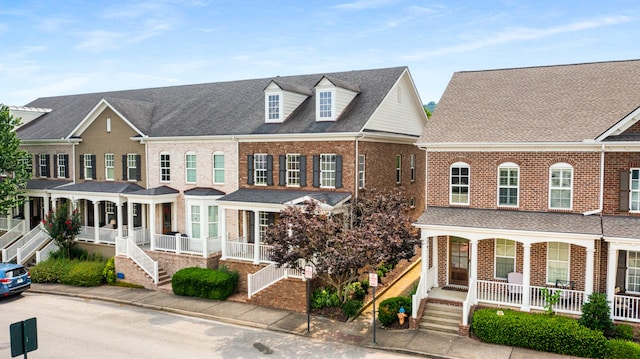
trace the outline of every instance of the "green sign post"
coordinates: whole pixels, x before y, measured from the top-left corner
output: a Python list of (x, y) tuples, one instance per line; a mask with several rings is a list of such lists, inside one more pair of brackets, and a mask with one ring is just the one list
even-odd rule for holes
[(10, 332), (11, 354), (12, 358), (17, 356), (23, 354), (25, 359), (27, 358), (27, 352), (33, 351), (38, 348), (37, 337), (37, 325), (36, 318), (32, 318), (24, 321), (14, 323), (10, 325)]

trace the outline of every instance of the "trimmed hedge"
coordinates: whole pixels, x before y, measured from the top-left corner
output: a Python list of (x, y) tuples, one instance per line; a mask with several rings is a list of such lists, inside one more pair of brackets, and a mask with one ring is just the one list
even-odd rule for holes
[(629, 341), (617, 339), (613, 339), (608, 342), (610, 350), (607, 356), (608, 359), (619, 359), (640, 358), (640, 345), (636, 343)]
[(32, 281), (36, 283), (59, 283), (74, 286), (98, 286), (104, 283), (103, 273), (106, 263), (104, 260), (100, 261), (86, 261), (63, 259), (55, 259), (51, 258), (38, 264), (30, 269), (31, 277)]
[(172, 287), (173, 291), (176, 295), (197, 297), (211, 299), (223, 300), (233, 294), (237, 285), (239, 276), (237, 272), (231, 272), (225, 268), (221, 268), (217, 270), (195, 267), (190, 267), (179, 270), (172, 276)]
[[(608, 341), (601, 332), (581, 326), (575, 319), (556, 315), (536, 314), (506, 310), (488, 309), (475, 310), (473, 317), (472, 329), (475, 335), (485, 342), (504, 345), (527, 348), (540, 351), (552, 352), (560, 354), (593, 358), (604, 358), (608, 350)], [(499, 315), (500, 311), (504, 315)]]
[(68, 285), (85, 287), (94, 286), (99, 286), (104, 282), (103, 272), (106, 262), (85, 261), (81, 261), (74, 263), (66, 277), (62, 278), (61, 282)]
[(412, 302), (410, 297), (392, 297), (382, 301), (378, 308), (379, 320), (383, 325), (387, 326), (399, 319), (397, 315), (401, 307), (404, 307), (405, 313), (409, 315), (412, 310)]

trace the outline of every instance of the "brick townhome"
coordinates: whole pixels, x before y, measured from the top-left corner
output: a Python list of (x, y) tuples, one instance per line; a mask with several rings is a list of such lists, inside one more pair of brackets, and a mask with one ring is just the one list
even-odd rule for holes
[[(286, 206), (310, 199), (322, 201), (324, 209), (333, 213), (344, 211), (362, 188), (388, 189), (402, 186), (414, 207), (412, 214), (416, 219), (424, 209), (425, 173), (425, 153), (414, 145), (428, 120), (407, 67), (279, 77), (217, 83), (39, 98), (23, 107), (12, 107), (13, 115), (23, 117), (23, 125), (17, 130), (25, 149), (33, 155), (34, 179), (30, 181), (25, 194), (30, 200), (19, 210), (33, 228), (48, 210), (63, 202), (71, 203), (82, 212), (85, 224), (80, 238), (86, 248), (116, 256), (117, 270), (125, 274), (126, 279), (155, 287), (163, 269), (168, 275), (188, 265), (217, 266), (219, 261), (241, 271), (242, 289), (247, 290), (246, 276), (269, 264), (266, 247), (260, 243), (261, 230)], [(148, 275), (141, 275), (136, 266), (146, 267)]]
[[(637, 123), (640, 118), (640, 61), (609, 62), (455, 73), (417, 144), (427, 153), (427, 176), (426, 209), (415, 225), (421, 229), (423, 264), (419, 298), (426, 298), (433, 287), (459, 287), (468, 292), (464, 309), (479, 303), (516, 307), (524, 311), (544, 309), (543, 288), (561, 291), (561, 300), (554, 310), (578, 315), (589, 294), (595, 291), (606, 293), (611, 304), (613, 319), (640, 322), (640, 158), (640, 128)], [(463, 325), (468, 324), (467, 313), (463, 313)]]

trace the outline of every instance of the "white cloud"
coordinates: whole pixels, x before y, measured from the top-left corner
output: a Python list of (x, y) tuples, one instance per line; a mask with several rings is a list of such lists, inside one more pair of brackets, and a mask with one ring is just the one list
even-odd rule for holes
[(362, 10), (376, 8), (385, 6), (396, 2), (396, 0), (358, 0), (354, 1), (333, 6), (335, 8), (349, 10)]
[(84, 39), (80, 43), (76, 45), (76, 48), (87, 51), (92, 52), (100, 52), (109, 49), (119, 48), (118, 42), (126, 37), (124, 33), (110, 31), (98, 30), (95, 31), (91, 31), (84, 34)]

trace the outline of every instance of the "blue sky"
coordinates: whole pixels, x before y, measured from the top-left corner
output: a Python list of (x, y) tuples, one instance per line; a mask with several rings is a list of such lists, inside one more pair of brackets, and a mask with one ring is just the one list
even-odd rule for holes
[(640, 59), (640, 2), (620, 0), (596, 1), (448, 1), (356, 0), (236, 1), (200, 0), (98, 1), (70, 0), (64, 1), (0, 0), (0, 103), (23, 106), (36, 98), (80, 93), (293, 75), (400, 66), (408, 66), (423, 102), (438, 101), (453, 73), (460, 71), (617, 60)]

